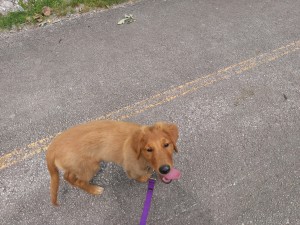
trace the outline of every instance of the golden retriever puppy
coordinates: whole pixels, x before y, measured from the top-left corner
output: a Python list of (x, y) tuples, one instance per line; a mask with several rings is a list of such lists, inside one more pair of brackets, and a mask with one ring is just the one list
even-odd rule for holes
[(150, 178), (153, 168), (162, 178), (166, 182), (180, 177), (180, 172), (173, 167), (173, 161), (172, 156), (174, 151), (177, 152), (176, 144), (178, 137), (178, 129), (176, 125), (162, 122), (158, 122), (151, 126), (142, 126), (137, 124), (126, 122), (102, 120), (103, 121), (95, 121), (75, 126), (63, 132), (56, 137), (49, 146), (46, 155), (47, 164), (51, 179), (50, 190), (52, 203), (57, 206), (57, 195), (59, 184), (59, 169), (64, 171), (64, 177), (69, 183), (86, 191), (91, 194), (98, 195), (103, 192), (103, 188), (89, 183), (99, 169), (100, 161), (113, 162), (123, 167), (129, 178), (135, 179), (140, 182), (145, 182)]

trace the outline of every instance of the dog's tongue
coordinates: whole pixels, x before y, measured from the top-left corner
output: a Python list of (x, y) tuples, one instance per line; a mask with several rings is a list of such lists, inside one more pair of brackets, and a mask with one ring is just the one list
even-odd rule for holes
[(172, 168), (170, 172), (166, 175), (162, 177), (162, 180), (167, 183), (171, 181), (171, 180), (178, 179), (179, 179), (181, 175), (180, 171), (174, 168)]

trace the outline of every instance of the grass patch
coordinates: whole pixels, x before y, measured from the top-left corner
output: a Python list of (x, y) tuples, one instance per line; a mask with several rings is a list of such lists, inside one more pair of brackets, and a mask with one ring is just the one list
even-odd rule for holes
[(98, 8), (106, 8), (114, 4), (120, 4), (129, 0), (30, 0), (26, 3), (19, 1), (19, 4), (23, 7), (24, 11), (22, 12), (11, 12), (4, 16), (0, 14), (0, 29), (10, 29), (15, 26), (15, 27), (19, 27), (24, 24), (34, 24), (41, 21), (46, 19), (47, 17), (42, 15), (42, 11), (44, 6), (49, 6), (52, 10), (52, 16), (64, 16), (76, 12), (75, 7), (82, 6), (81, 12), (86, 12), (91, 9)]

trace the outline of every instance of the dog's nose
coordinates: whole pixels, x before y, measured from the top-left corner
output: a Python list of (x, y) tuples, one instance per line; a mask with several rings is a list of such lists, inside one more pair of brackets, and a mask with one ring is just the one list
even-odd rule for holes
[(170, 166), (168, 165), (164, 165), (159, 168), (159, 172), (162, 174), (168, 174), (170, 171)]

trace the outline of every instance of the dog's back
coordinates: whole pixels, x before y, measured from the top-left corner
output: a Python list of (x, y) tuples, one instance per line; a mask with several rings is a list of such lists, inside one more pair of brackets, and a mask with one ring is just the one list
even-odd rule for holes
[[(122, 150), (123, 145), (127, 138), (131, 136), (140, 126), (136, 124), (132, 123), (123, 122), (115, 121), (94, 121), (89, 123), (78, 125), (71, 128), (58, 135), (52, 142), (47, 151), (47, 155), (53, 155), (52, 158), (59, 158), (57, 167), (59, 164), (59, 160), (75, 157), (83, 157), (92, 158), (97, 161), (103, 160), (104, 161), (112, 161), (118, 163), (119, 160), (116, 160), (115, 154), (120, 154), (118, 151)], [(110, 157), (111, 153), (114, 156)]]

